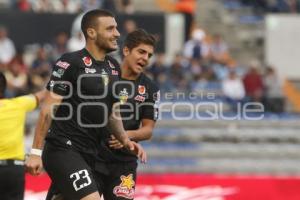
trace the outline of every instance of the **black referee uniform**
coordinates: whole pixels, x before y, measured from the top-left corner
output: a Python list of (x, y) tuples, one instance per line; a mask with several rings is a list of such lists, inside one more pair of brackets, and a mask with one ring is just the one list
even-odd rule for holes
[(82, 50), (65, 54), (56, 62), (49, 82), (47, 86), (48, 90), (64, 97), (62, 103), (56, 108), (56, 112), (46, 138), (46, 142), (42, 157), (44, 167), (49, 175), (55, 186), (57, 191), (63, 195), (66, 200), (76, 200), (98, 190), (93, 173), (95, 158), (98, 152), (99, 142), (105, 133), (104, 128), (108, 120), (108, 116), (111, 114), (112, 106), (118, 99), (112, 95), (112, 84), (119, 79), (118, 73), (111, 74), (113, 68), (119, 64), (112, 58), (107, 55), (103, 61), (96, 61), (89, 53), (86, 49)]
[[(99, 149), (100, 149), (95, 168), (98, 182), (99, 192), (103, 194), (105, 200), (126, 200), (134, 198), (137, 163), (137, 157), (129, 152), (125, 148), (116, 150), (110, 148), (108, 142), (111, 139), (109, 131), (105, 132), (106, 139), (101, 140)], [(146, 75), (141, 74), (137, 80), (132, 81), (121, 79), (117, 87), (118, 94), (121, 104), (121, 113), (125, 130), (134, 130), (139, 129), (142, 119), (146, 119), (157, 120), (158, 114), (159, 89)]]

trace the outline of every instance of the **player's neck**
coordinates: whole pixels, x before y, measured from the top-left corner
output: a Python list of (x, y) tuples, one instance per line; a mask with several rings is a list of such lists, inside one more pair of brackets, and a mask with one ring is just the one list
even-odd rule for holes
[(104, 50), (100, 50), (97, 46), (93, 45), (91, 45), (87, 44), (85, 48), (87, 49), (87, 50), (95, 60), (99, 61), (103, 61), (106, 55), (106, 51)]
[(137, 74), (132, 71), (123, 63), (122, 66), (122, 71), (121, 75), (122, 73), (121, 77), (124, 79), (129, 80), (137, 80), (140, 75), (141, 74)]

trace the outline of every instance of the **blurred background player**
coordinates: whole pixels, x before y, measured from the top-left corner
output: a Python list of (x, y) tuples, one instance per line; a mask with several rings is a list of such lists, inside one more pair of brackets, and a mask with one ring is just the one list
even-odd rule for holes
[(24, 195), (25, 181), (25, 177), (24, 158), (25, 154), (24, 149), (24, 132), (26, 113), (31, 111), (35, 109), (41, 101), (43, 99), (44, 93), (43, 91), (34, 94), (22, 96), (14, 98), (6, 99), (4, 95), (6, 87), (6, 79), (3, 73), (0, 71), (0, 178), (0, 200), (23, 200)]

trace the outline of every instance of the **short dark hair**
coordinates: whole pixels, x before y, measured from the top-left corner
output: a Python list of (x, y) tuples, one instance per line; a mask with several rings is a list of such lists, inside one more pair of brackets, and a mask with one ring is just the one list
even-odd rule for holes
[(126, 47), (130, 50), (131, 50), (141, 44), (145, 44), (150, 45), (154, 47), (155, 47), (156, 41), (155, 37), (151, 34), (150, 34), (146, 31), (143, 29), (138, 29), (134, 31), (130, 33), (129, 33), (125, 39), (124, 43), (124, 47)]
[(1, 71), (0, 73), (0, 98), (4, 97), (4, 93), (6, 88), (6, 83), (7, 85), (6, 79), (3, 73)]
[(87, 29), (92, 27), (93, 28), (97, 26), (97, 18), (102, 17), (115, 17), (113, 13), (107, 10), (101, 9), (95, 9), (90, 11), (89, 11), (83, 15), (83, 17), (81, 23), (81, 29), (86, 39), (87, 37)]

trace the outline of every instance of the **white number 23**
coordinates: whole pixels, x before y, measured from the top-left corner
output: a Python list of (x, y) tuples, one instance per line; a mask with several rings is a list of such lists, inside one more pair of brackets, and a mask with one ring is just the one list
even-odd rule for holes
[[(85, 168), (84, 170), (81, 170), (70, 175), (70, 178), (75, 180), (73, 182), (73, 188), (74, 186), (75, 191), (77, 191), (91, 184), (91, 180), (88, 172)], [(78, 184), (78, 182), (80, 179), (81, 181)]]

